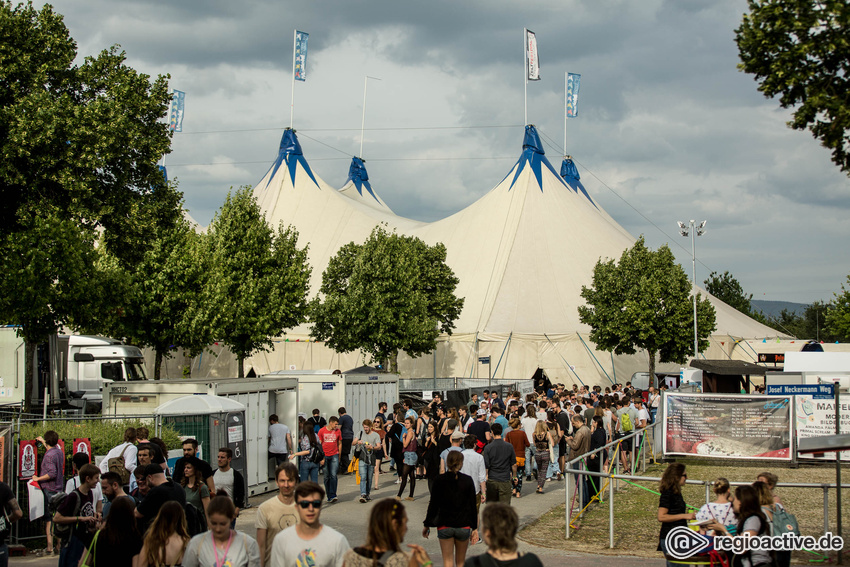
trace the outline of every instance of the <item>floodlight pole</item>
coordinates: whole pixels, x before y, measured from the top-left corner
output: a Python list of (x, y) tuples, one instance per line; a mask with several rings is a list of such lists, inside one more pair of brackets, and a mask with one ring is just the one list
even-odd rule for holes
[(695, 249), (695, 237), (703, 235), (706, 221), (703, 221), (697, 226), (695, 220), (691, 219), (687, 225), (681, 221), (677, 223), (679, 227), (681, 235), (686, 237), (690, 235), (692, 242), (692, 270), (693, 278), (692, 282), (694, 287), (693, 294), (693, 309), (694, 331), (694, 358), (696, 359), (699, 353), (698, 338), (697, 309), (696, 284)]
[(368, 76), (364, 76), (364, 90), (363, 101), (362, 116), (361, 127), (360, 148), (360, 152), (358, 155), (362, 160), (363, 156), (363, 147), (365, 127), (366, 102), (367, 98), (367, 88), (369, 79), (378, 80), (382, 80), (379, 78)]

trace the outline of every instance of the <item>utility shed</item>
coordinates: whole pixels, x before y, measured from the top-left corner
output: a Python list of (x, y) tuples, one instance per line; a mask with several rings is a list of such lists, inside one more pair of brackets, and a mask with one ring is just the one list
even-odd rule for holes
[(692, 360), (690, 366), (703, 371), (703, 393), (733, 393), (751, 393), (751, 376), (764, 376), (768, 368), (744, 361), (732, 360)]

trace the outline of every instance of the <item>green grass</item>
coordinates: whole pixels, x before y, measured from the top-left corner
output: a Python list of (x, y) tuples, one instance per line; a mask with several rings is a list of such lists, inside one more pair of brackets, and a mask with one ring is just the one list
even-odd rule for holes
[[(638, 486), (657, 492), (658, 482), (628, 484), (621, 480), (620, 490), (615, 493), (615, 549), (609, 549), (609, 511), (607, 487), (603, 494), (604, 504), (594, 503), (580, 520), (574, 519), (569, 541), (564, 539), (565, 525), (564, 505), (559, 506), (543, 515), (520, 532), (519, 537), (532, 544), (568, 551), (613, 555), (629, 555), (660, 558), (661, 554), (656, 550), (660, 525), (657, 519), (658, 496)], [(690, 480), (712, 480), (722, 476), (731, 481), (754, 481), (758, 473), (768, 470), (779, 476), (779, 482), (808, 483), (835, 483), (835, 464), (807, 464), (795, 469), (774, 464), (730, 462), (723, 463), (683, 459)], [(796, 515), (802, 534), (819, 536), (824, 533), (823, 514), (823, 490), (819, 488), (803, 488), (779, 487), (776, 491), (789, 511)], [(682, 490), (686, 503), (697, 508), (705, 503), (705, 487), (700, 485), (688, 485)], [(846, 489), (842, 495), (844, 533), (847, 534), (850, 523), (850, 490)], [(830, 531), (836, 533), (836, 491), (831, 489), (829, 497)], [(819, 557), (805, 552), (794, 552), (793, 560), (801, 564)], [(643, 476), (660, 477), (666, 465), (651, 465)], [(845, 464), (842, 468), (842, 480), (846, 483), (850, 475), (850, 468)]]

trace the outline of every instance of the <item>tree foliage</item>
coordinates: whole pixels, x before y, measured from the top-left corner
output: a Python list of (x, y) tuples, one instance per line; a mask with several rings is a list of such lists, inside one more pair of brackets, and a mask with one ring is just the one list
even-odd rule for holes
[(292, 227), (273, 229), (266, 221), (248, 186), (230, 194), (210, 225), (203, 253), (208, 261), (208, 274), (201, 300), (192, 314), (191, 332), (199, 336), (209, 334), (228, 345), (237, 358), (239, 378), (244, 377), (244, 359), (259, 350), (269, 350), (273, 345), (273, 338), (282, 335), (284, 331), (306, 321), (310, 271), (307, 261), (307, 248), (297, 247), (298, 233)]
[(847, 277), (847, 285), (842, 284), (840, 293), (835, 293), (830, 309), (826, 312), (826, 330), (829, 334), (829, 338), (824, 340), (837, 340), (841, 342), (850, 342), (850, 276)]
[[(692, 356), (694, 347), (692, 287), (682, 267), (676, 263), (673, 254), (665, 244), (656, 251), (648, 250), (642, 236), (632, 248), (625, 251), (618, 262), (611, 259), (597, 262), (593, 272), (592, 286), (582, 286), (581, 295), (587, 304), (578, 308), (580, 320), (591, 327), (590, 339), (601, 349), (619, 354), (633, 354), (639, 349), (647, 350), (649, 356), (650, 372), (654, 372), (656, 353), (662, 362), (684, 363), (688, 356)], [(715, 328), (715, 310), (708, 300), (697, 295), (697, 312), (699, 347), (700, 351), (709, 347), (708, 338)]]
[(743, 21), (735, 33), (741, 61), (738, 68), (753, 75), (760, 84), (759, 89), (767, 98), (778, 96), (782, 108), (795, 108), (789, 127), (800, 130), (808, 128), (816, 139), (832, 152), (832, 161), (850, 176), (850, 41), (850, 5), (844, 0), (748, 0), (750, 13), (743, 16)]
[(705, 288), (707, 292), (744, 314), (751, 315), (752, 311), (751, 300), (753, 294), (746, 294), (743, 289), (740, 283), (730, 272), (726, 271), (722, 274), (713, 271), (704, 282)]
[(395, 368), (399, 349), (414, 357), (433, 351), (440, 333), (451, 334), (454, 324), (462, 309), (464, 300), (454, 295), (459, 280), (445, 262), (447, 250), (443, 244), (429, 246), (417, 238), (387, 232), (383, 227), (377, 227), (363, 244), (350, 243), (342, 247), (330, 261), (323, 275), (320, 295), (311, 304), (312, 335), (318, 340), (324, 340), (330, 347), (342, 352), (361, 350), (370, 354), (377, 361), (389, 360)]

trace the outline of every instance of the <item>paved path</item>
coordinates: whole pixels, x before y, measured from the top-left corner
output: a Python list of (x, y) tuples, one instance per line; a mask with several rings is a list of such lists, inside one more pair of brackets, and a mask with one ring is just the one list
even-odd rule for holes
[[(359, 491), (353, 475), (339, 477), (339, 503), (325, 506), (322, 512), (322, 521), (345, 535), (351, 545), (361, 545), (365, 542), (366, 526), (372, 503), (358, 503)], [(600, 560), (609, 564), (614, 562), (639, 567), (661, 567), (664, 563), (663, 559), (648, 559), (626, 556), (625, 563), (617, 557), (564, 552), (540, 547), (520, 542), (520, 551), (536, 553), (546, 567), (599, 567)], [(524, 496), (519, 499), (513, 498), (512, 504), (519, 515), (521, 524), (528, 524), (546, 511), (564, 502), (565, 494), (563, 482), (552, 481), (546, 483), (544, 495), (534, 494), (534, 486), (529, 481), (524, 484)], [(412, 502), (403, 501), (409, 516), (409, 530), (404, 542), (423, 545), (433, 560), (435, 567), (443, 566), (435, 530), (427, 541), (421, 535), (422, 524), (427, 508), (429, 496), (426, 481), (418, 481), (416, 488), (416, 500)], [(252, 507), (243, 511), (237, 521), (237, 529), (252, 536), (256, 533), (254, 521), (257, 506), (269, 498), (271, 494), (250, 498)], [(399, 487), (394, 482), (396, 477), (385, 474), (381, 476), (380, 490), (372, 493), (373, 502), (379, 499), (394, 497)], [(57, 566), (58, 558), (28, 558), (11, 558), (9, 565), (35, 567)], [(482, 543), (471, 547), (468, 555), (478, 555), (486, 550)]]

